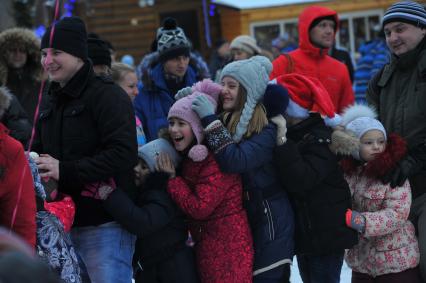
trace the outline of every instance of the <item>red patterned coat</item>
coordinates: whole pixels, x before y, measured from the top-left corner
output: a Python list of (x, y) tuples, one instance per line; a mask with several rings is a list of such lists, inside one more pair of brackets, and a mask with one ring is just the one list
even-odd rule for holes
[(172, 198), (177, 204), (190, 218), (190, 230), (196, 244), (195, 249), (198, 268), (202, 282), (241, 283), (252, 282), (253, 249), (252, 240), (246, 213), (242, 207), (242, 187), (240, 176), (236, 174), (226, 174), (221, 172), (217, 163), (212, 154), (209, 154), (207, 158), (200, 162), (195, 162), (187, 158), (183, 163), (182, 177), (171, 179), (168, 184), (168, 190)]

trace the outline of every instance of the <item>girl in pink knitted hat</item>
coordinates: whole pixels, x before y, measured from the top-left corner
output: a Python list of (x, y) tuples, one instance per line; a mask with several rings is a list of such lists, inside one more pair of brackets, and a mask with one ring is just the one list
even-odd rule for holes
[(158, 161), (159, 169), (169, 173), (168, 191), (172, 198), (190, 219), (189, 228), (195, 242), (196, 259), (200, 277), (202, 282), (251, 282), (252, 278), (253, 254), (252, 240), (246, 213), (242, 206), (242, 184), (239, 174), (226, 174), (221, 171), (213, 155), (203, 143), (204, 135), (200, 119), (192, 108), (192, 102), (197, 97), (208, 100), (216, 107), (218, 96), (221, 90), (221, 86), (205, 79), (193, 86), (191, 94), (177, 101), (171, 108), (168, 115), (170, 136), (176, 150), (184, 156), (182, 163), (181, 176), (176, 176), (176, 171), (172, 163), (166, 155), (160, 155)]

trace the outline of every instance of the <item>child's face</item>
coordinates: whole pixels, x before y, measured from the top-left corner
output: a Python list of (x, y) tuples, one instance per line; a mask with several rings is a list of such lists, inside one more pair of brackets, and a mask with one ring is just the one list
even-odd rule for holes
[(189, 146), (193, 144), (195, 137), (190, 124), (184, 120), (175, 117), (171, 117), (169, 120), (169, 128), (168, 126), (169, 133), (171, 137), (175, 148), (178, 152), (182, 152), (189, 147)]
[(222, 84), (223, 88), (221, 92), (221, 96), (223, 104), (223, 110), (228, 111), (230, 112), (235, 110), (238, 104), (239, 85), (240, 85), (238, 81), (229, 76), (225, 76), (222, 80), (221, 84)]
[(149, 168), (145, 161), (143, 159), (139, 159), (138, 165), (134, 167), (135, 177), (135, 184), (138, 186), (142, 184), (145, 181), (146, 177), (150, 172)]
[(369, 161), (373, 160), (376, 156), (377, 154), (381, 153), (385, 150), (386, 146), (386, 141), (384, 135), (381, 131), (377, 130), (372, 130), (368, 131), (361, 137), (360, 142), (361, 142), (360, 149), (360, 155), (361, 159), (368, 162)]

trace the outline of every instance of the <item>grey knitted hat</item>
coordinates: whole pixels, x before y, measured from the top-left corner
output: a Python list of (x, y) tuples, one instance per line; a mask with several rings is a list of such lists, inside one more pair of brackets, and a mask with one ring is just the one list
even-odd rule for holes
[(138, 151), (138, 157), (144, 160), (148, 166), (151, 172), (155, 172), (155, 167), (157, 160), (158, 155), (162, 152), (167, 153), (170, 157), (175, 167), (179, 165), (181, 159), (179, 155), (173, 146), (165, 139), (159, 138), (148, 143), (142, 146)]
[[(355, 104), (345, 109), (342, 115), (342, 126), (344, 126), (345, 130), (353, 133), (357, 139), (361, 139), (362, 136), (368, 131), (373, 130), (377, 130), (381, 131), (386, 139), (387, 139), (386, 131), (384, 127), (381, 122), (376, 119), (377, 115), (375, 110), (366, 105), (359, 104)], [(356, 159), (360, 160), (359, 151), (360, 150), (352, 152), (352, 156)]]
[(175, 19), (171, 18), (167, 18), (164, 22), (163, 26), (157, 30), (157, 50), (159, 53), (160, 58), (163, 62), (176, 57), (183, 55), (190, 56), (191, 44), (187, 38), (184, 32), (181, 28), (177, 26)]
[(231, 50), (232, 49), (239, 49), (244, 51), (252, 55), (257, 55), (261, 53), (261, 49), (259, 48), (257, 44), (256, 39), (248, 35), (240, 35), (233, 39), (230, 45)]
[(405, 22), (416, 26), (426, 28), (426, 9), (420, 4), (414, 1), (402, 1), (394, 4), (389, 7), (386, 11), (383, 18), (383, 28), (387, 23), (400, 21), (401, 22)]
[(236, 128), (236, 131), (233, 137), (235, 142), (239, 142), (247, 130), (248, 125), (252, 117), (255, 108), (259, 101), (263, 98), (269, 79), (269, 75), (272, 70), (272, 65), (269, 59), (263, 56), (254, 56), (249, 59), (232, 62), (224, 67), (221, 73), (220, 81), (227, 76), (231, 77), (238, 81), (243, 86), (247, 92), (247, 98), (239, 121)]

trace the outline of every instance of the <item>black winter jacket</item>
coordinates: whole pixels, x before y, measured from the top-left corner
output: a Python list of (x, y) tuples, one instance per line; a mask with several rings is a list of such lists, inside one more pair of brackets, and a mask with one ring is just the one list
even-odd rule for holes
[(33, 150), (39, 153), (46, 153), (59, 160), (59, 182), (58, 187), (60, 191), (71, 195), (76, 204), (75, 226), (97, 225), (111, 221), (111, 217), (104, 209), (100, 200), (80, 195), (85, 185), (108, 180), (113, 178), (117, 186), (123, 188), (134, 198), (135, 191), (133, 167), (137, 164), (137, 150), (134, 112), (130, 100), (123, 90), (107, 78), (96, 77), (90, 63), (86, 63), (62, 89), (57, 82), (52, 82), (47, 89), (47, 94), (43, 96), (38, 125), (38, 131)]
[(331, 129), (326, 126), (319, 114), (312, 114), (308, 119), (288, 128), (288, 140), (284, 145), (276, 147), (276, 161), (282, 183), (289, 194), (290, 200), (294, 209), (296, 226), (296, 254), (311, 254), (318, 255), (338, 252), (351, 247), (357, 243), (357, 233), (345, 225), (345, 211), (351, 207), (351, 196), (349, 187), (344, 178), (343, 172), (339, 166), (337, 158), (330, 150), (328, 145), (331, 141)]
[(4, 87), (0, 87), (0, 100), (8, 100), (9, 105), (4, 112), (3, 116), (0, 120), (10, 131), (10, 136), (21, 142), (25, 149), (26, 147), (31, 135), (32, 126), (29, 120), (27, 115), (17, 99), (8, 89)]
[(185, 243), (188, 235), (188, 230), (183, 213), (177, 207), (170, 197), (167, 192), (168, 175), (165, 173), (151, 173), (141, 188), (140, 194), (137, 200), (136, 204), (119, 189), (115, 190), (104, 202), (104, 206), (109, 213), (127, 230), (141, 238), (137, 246), (135, 253), (145, 266), (151, 264), (156, 263), (172, 256), (176, 251), (185, 247)]

